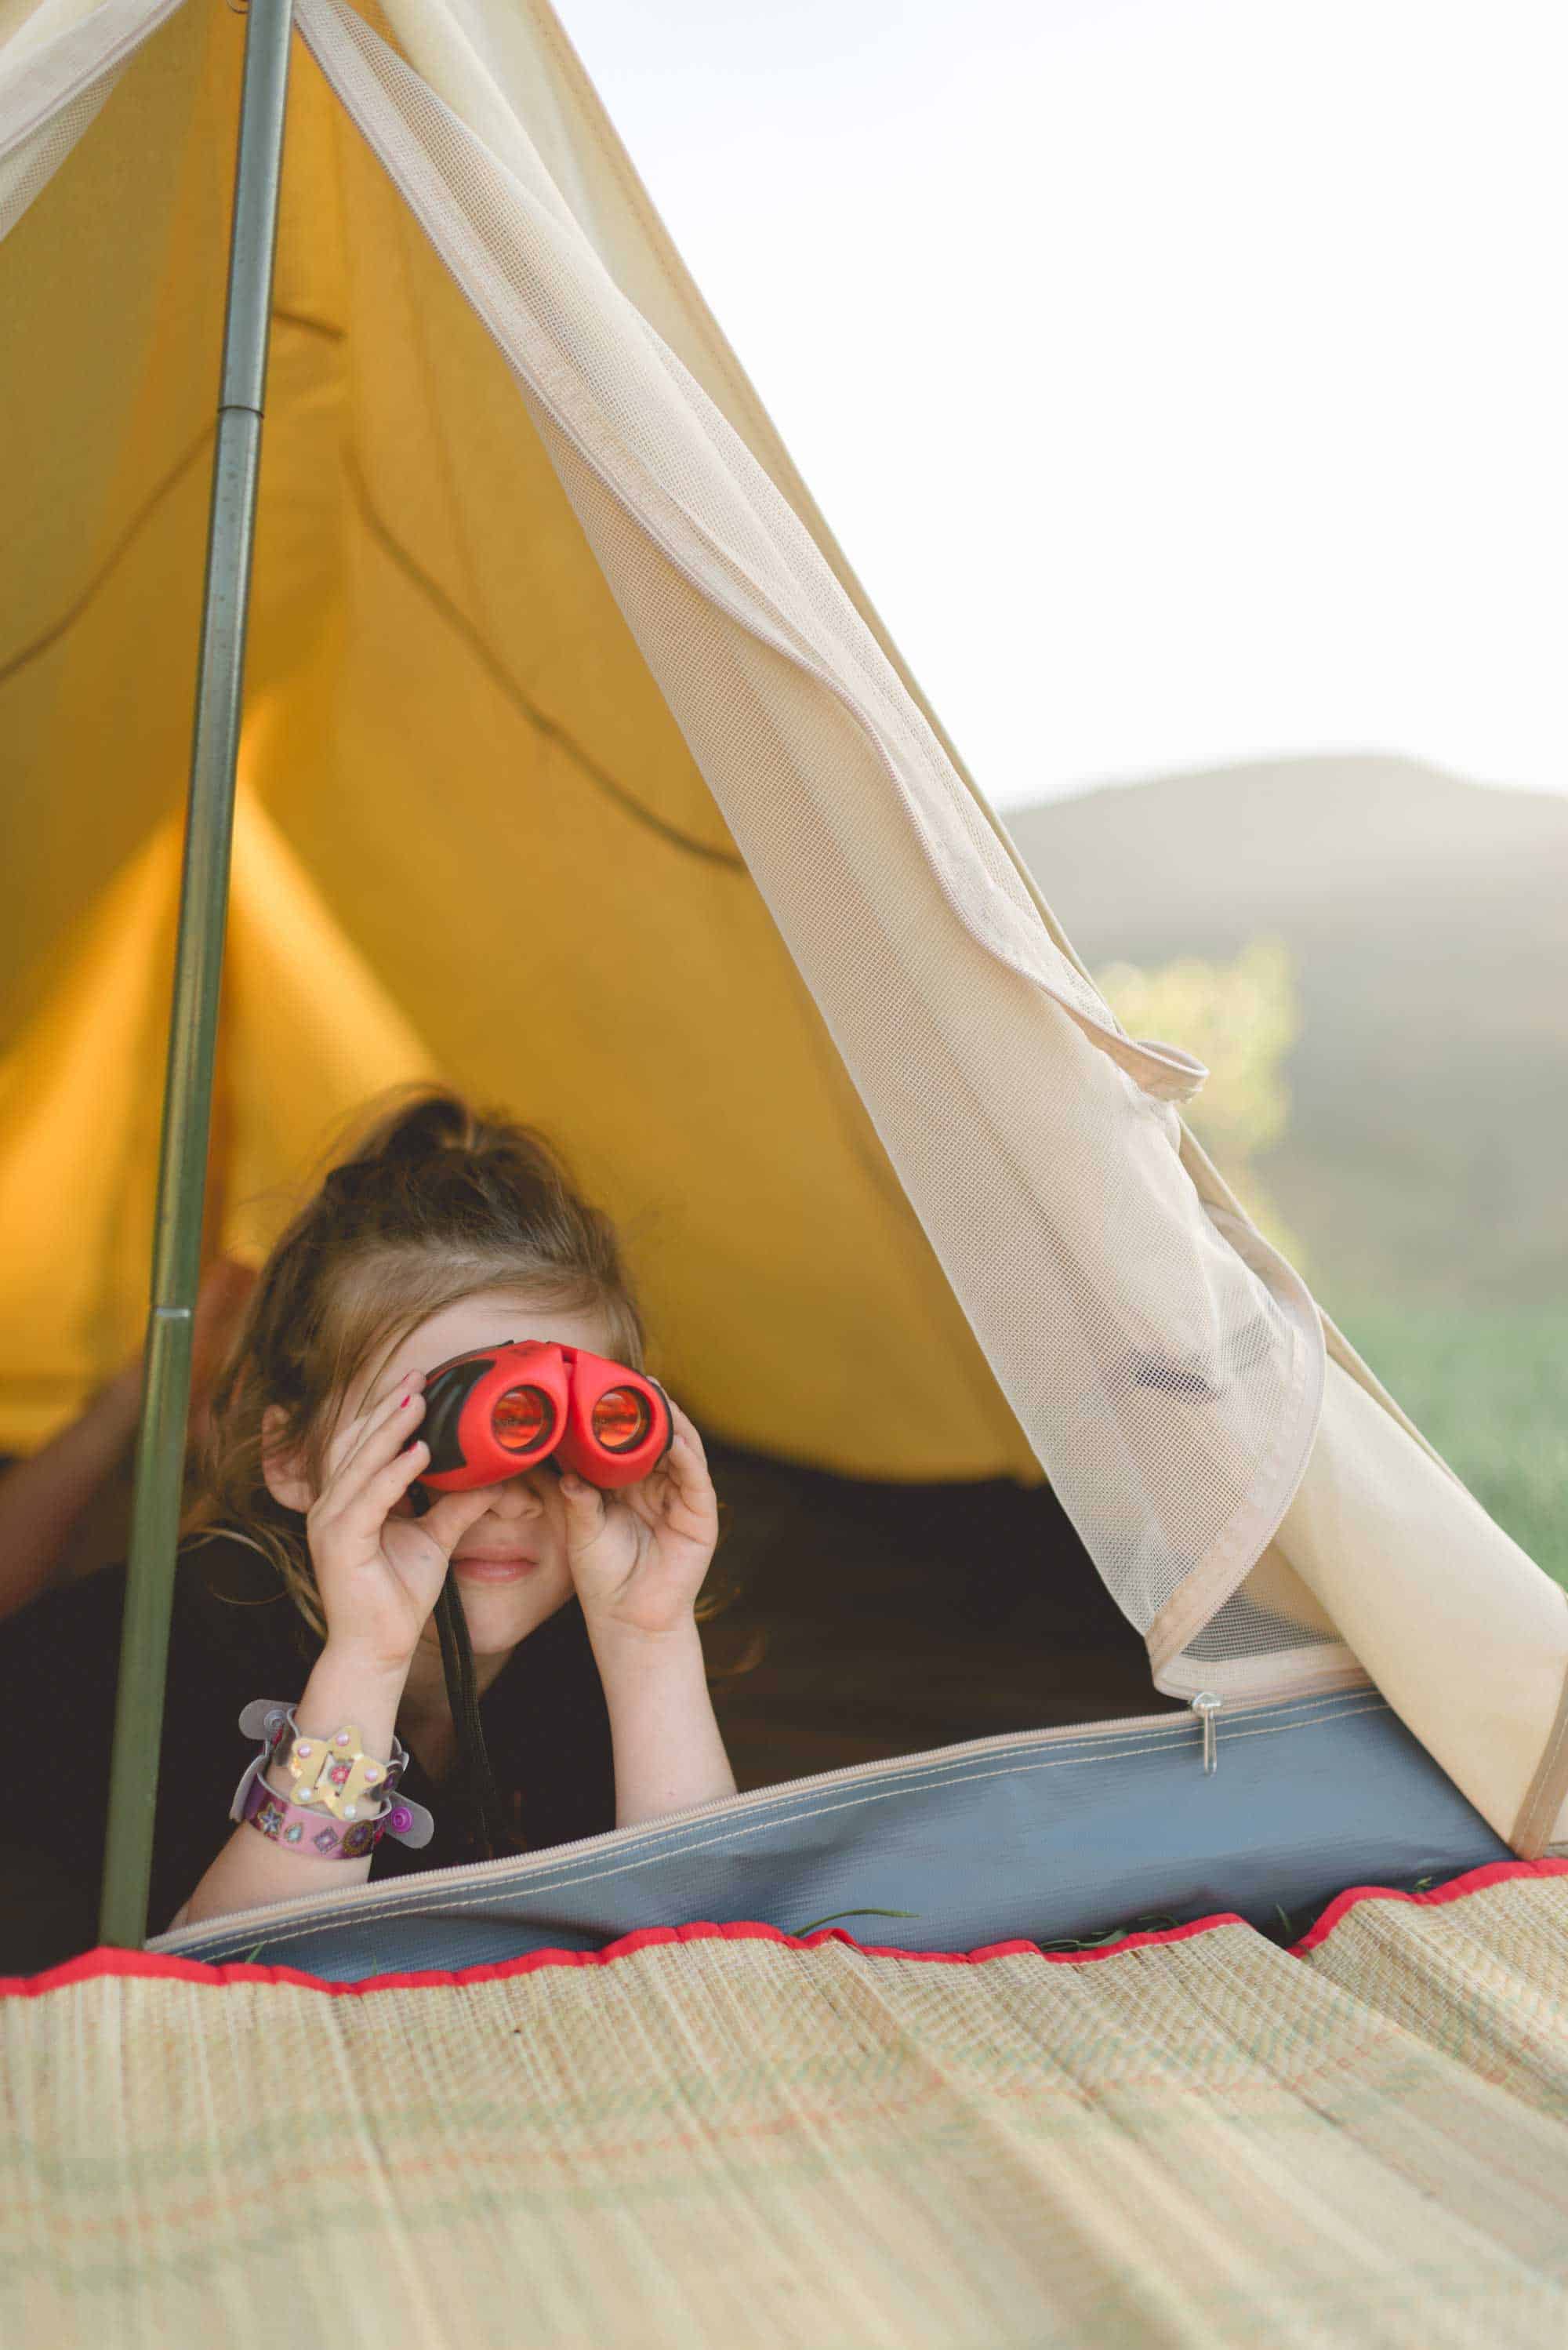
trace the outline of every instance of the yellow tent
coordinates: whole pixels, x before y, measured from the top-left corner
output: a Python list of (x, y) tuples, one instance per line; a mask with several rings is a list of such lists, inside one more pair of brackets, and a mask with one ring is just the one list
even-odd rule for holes
[[(1034, 1467), (725, 825), (521, 406), (514, 376), (320, 76), (299, 59), (291, 93), (252, 623), (220, 1144), (225, 1242), (253, 1251), (342, 1118), (379, 1085), (434, 1070), (556, 1130), (633, 1237), (665, 1363), (693, 1404), (738, 1436), (857, 1470), (944, 1476)], [(200, 5), (183, 9), (133, 57), (113, 100), (5, 244), (7, 535), (3, 671), (16, 917), (5, 929), (5, 1205), (30, 1245), (4, 1274), (4, 1442), (33, 1440), (140, 1336), (177, 868), (172, 831), (183, 798), (243, 18)], [(703, 331), (721, 390), (730, 361), (564, 55), (562, 88), (616, 233), (673, 281), (659, 308)], [(765, 439), (790, 491), (799, 487), (739, 380), (728, 403)]]
[[(668, 238), (544, 0), (298, 0), (273, 323), (213, 1183), (216, 1237), (254, 1255), (330, 1130), (370, 1090), (432, 1070), (554, 1130), (629, 1237), (662, 1369), (701, 1420), (742, 1443), (878, 1478), (1049, 1477), (1169, 1692), (1245, 1702), (1376, 1682), (1501, 1835), (1540, 1851), (1563, 1802), (1568, 1609), (1438, 1463), (1232, 1202), (1176, 1116), (1202, 1073), (1180, 1049), (1127, 1038), (1084, 974), (892, 649)], [(192, 680), (243, 18), (213, 0), (7, 0), (0, 12), (0, 413), (7, 515), (0, 567), (0, 750), (11, 831), (0, 1094), (0, 1442), (36, 1440), (133, 1345), (140, 1319)]]

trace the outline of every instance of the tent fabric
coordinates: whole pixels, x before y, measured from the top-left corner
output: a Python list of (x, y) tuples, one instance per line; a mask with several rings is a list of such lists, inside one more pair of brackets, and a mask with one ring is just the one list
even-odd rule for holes
[[(1055, 1453), (1062, 1495), (1140, 1623), (1196, 1575), (1229, 1588), (1250, 1565), (1302, 1470), (1315, 1411), (1322, 1340), (1308, 1300), (1282, 1266), (1276, 1297), (1213, 1231), (1178, 1166), (1179, 1128), (1106, 1053), (1162, 1088), (1188, 1089), (1192, 1065), (1133, 1045), (1046, 931), (1004, 851), (784, 500), (625, 298), (535, 163), (529, 186), (481, 148), (350, 11), (301, 9), (301, 28), (378, 129), (384, 155), (472, 275), (488, 264), (487, 319), (526, 360), (541, 432), (400, 199), (305, 68), (294, 96), (276, 305), (299, 349), (279, 341), (265, 463), (245, 765), (264, 803), (341, 910), (444, 1065), (559, 1128), (628, 1222), (657, 1220), (672, 1379), (731, 1434), (848, 1469), (962, 1474), (1030, 1460), (930, 1255), (868, 1129), (845, 1164), (839, 1076), (824, 1199), (809, 1142), (833, 1053), (782, 950), (782, 931), (894, 1152), (898, 1173), (1033, 1441)], [(163, 27), (127, 70), (147, 79), (182, 36), (233, 75), (234, 30), (192, 10)], [(538, 688), (476, 710), (472, 632), (531, 660)], [(158, 402), (170, 462), (200, 435), (200, 374)], [(510, 1003), (538, 1000), (564, 970), (577, 1000), (522, 1040)], [(438, 941), (409, 936), (431, 889), (471, 916)], [(7, 243), (46, 244), (52, 205), (79, 181), (58, 174)], [(79, 154), (144, 113), (140, 78), (88, 133)], [(216, 207), (187, 276), (216, 274), (223, 224)], [(1050, 1163), (1057, 1198), (1031, 1200), (1019, 1167)], [(493, 969), (477, 992), (466, 968), (477, 931)], [(441, 775), (444, 839), (431, 838), (431, 778)], [(369, 508), (345, 546), (345, 494)], [(595, 969), (577, 970), (589, 904)], [(94, 647), (98, 698), (115, 651)], [(24, 692), (48, 662), (12, 674)], [(1062, 1097), (1084, 1097), (1064, 1133)]]
[[(78, 1232), (85, 1245), (47, 1256), (17, 1250), (7, 1263), (10, 1306), (43, 1326), (51, 1314), (89, 1328), (96, 1319), (130, 1320), (144, 1300), (161, 1100), (141, 1075), (162, 1053), (178, 906), (182, 842), (177, 823), (165, 819), (110, 889), (78, 938), (69, 978), (11, 1056), (8, 1116), (0, 1115), (0, 1219), (11, 1232), (25, 1232), (40, 1191), (79, 1202), (79, 1170), (112, 1147), (98, 1224)], [(279, 1164), (308, 1169), (326, 1119), (345, 1127), (368, 1091), (440, 1074), (412, 1029), (352, 950), (288, 847), (247, 790), (234, 809), (235, 859), (225, 965), (226, 1020), (215, 1087), (216, 1143), (209, 1208), (241, 1256), (259, 1256), (300, 1193), (276, 1185)], [(32, 1416), (17, 1432), (42, 1437), (63, 1399), (35, 1378)]]
[(1568, 1865), (1507, 1865), (1412, 1899), (1361, 1888), (1293, 1955), (1227, 1917), (1075, 1955), (1008, 1945), (952, 1960), (881, 1954), (829, 1931), (791, 1940), (764, 1927), (653, 1930), (596, 1958), (566, 1953), (336, 1991), (271, 1970), (96, 1953), (0, 2000), (8, 2191), (0, 2201), (0, 2327), (14, 2350), (206, 2344), (224, 2326), (377, 2350), (389, 2341), (473, 2350), (514, 2344), (784, 2345), (1168, 2345), (1546, 2350), (1568, 2319)]
[[(1292, 1272), (1238, 1213), (1176, 1116), (1200, 1072), (1185, 1054), (1125, 1038), (932, 724), (665, 236), (543, 0), (301, 1), (284, 182), (242, 769), (248, 803), (309, 899), (343, 998), (242, 1035), (243, 961), (226, 1024), (214, 1235), (254, 1252), (353, 1090), (433, 1069), (553, 1128), (626, 1231), (650, 1308), (659, 1368), (700, 1419), (740, 1442), (856, 1475), (1048, 1477), (1169, 1691), (1285, 1695), (1397, 1673), (1437, 1553), (1445, 1594), (1396, 1701), (1501, 1834), (1549, 1836), (1568, 1763), (1542, 1774), (1568, 1674), (1568, 1610), (1389, 1409)], [(0, 1064), (0, 1189), (30, 1245), (0, 1272), (0, 1440), (33, 1441), (135, 1342), (134, 1261), (125, 1203), (148, 1184), (161, 1057), (154, 1018), (125, 1019), (109, 1088), (86, 973), (95, 954), (151, 1006), (161, 951), (130, 878), (178, 805), (184, 769), (243, 19), (201, 0), (11, 0), (0, 25), (0, 165), (30, 156), (32, 198), (0, 246), (0, 446), (19, 451), (0, 567), (0, 719), (14, 844)], [(1316, 1543), (1353, 1486), (1377, 1503), (1326, 1562)], [(1475, 1586), (1500, 1636), (1478, 1661), (1461, 1595)], [(80, 1136), (67, 1182), (38, 1131)], [(119, 84), (87, 121), (86, 97), (112, 71)], [(45, 134), (71, 151), (39, 178)], [(313, 1097), (327, 1035), (337, 1078)]]
[[(1175, 1163), (1179, 1129), (1127, 1079), (1132, 1066), (1158, 1097), (1191, 1081), (1118, 1038), (1109, 1014), (1048, 937), (1006, 857), (792, 512), (746, 449), (628, 303), (520, 140), (503, 157), (483, 147), (348, 8), (306, 5), (300, 25), (330, 79), (507, 359), (602, 570), (791, 951), (992, 1366), (1083, 1536), (1135, 1622), (1149, 1625), (1184, 1585), (1203, 1587), (1205, 1621), (1251, 1564), (1305, 1461), (1321, 1387), (1322, 1334), (1299, 1283), (1258, 1243), (1272, 1289), (1220, 1240)], [(1041, 1170), (1037, 1197), (1018, 1180), (1021, 1167)], [(1078, 1105), (1070, 1136), (1059, 1115), (1064, 1095)]]

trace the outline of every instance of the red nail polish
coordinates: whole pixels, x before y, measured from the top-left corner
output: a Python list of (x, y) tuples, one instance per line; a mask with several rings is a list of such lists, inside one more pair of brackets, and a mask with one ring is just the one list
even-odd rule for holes
[(410, 1402), (410, 1393), (407, 1393), (400, 1399), (400, 1409), (406, 1407)]

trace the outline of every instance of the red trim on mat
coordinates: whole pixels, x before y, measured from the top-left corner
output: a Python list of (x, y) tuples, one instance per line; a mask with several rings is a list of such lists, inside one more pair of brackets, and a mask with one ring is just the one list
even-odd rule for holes
[[(337, 1997), (362, 1997), (390, 1990), (458, 1988), (507, 1980), (548, 1968), (604, 1967), (647, 1949), (690, 1941), (762, 1941), (805, 1950), (836, 1941), (869, 1957), (924, 1964), (970, 1966), (1009, 1956), (1032, 1956), (1049, 1965), (1085, 1966), (1141, 1949), (1177, 1943), (1243, 1921), (1234, 1913), (1216, 1913), (1172, 1929), (1140, 1932), (1082, 1951), (1042, 1951), (1032, 1942), (1014, 1939), (965, 1952), (909, 1951), (859, 1943), (839, 1928), (825, 1929), (798, 1939), (760, 1921), (703, 1922), (637, 1930), (597, 1951), (541, 1950), (507, 1961), (450, 1971), (433, 1970), (387, 1974), (357, 1983), (331, 1983), (293, 1968), (234, 1962), (216, 1965), (181, 1957), (99, 1947), (36, 1976), (0, 1978), (0, 1997), (34, 1997), (105, 1977), (172, 1981), (218, 1987), (253, 1982), (286, 1985)], [(1322, 1943), (1351, 1908), (1368, 1899), (1422, 1905), (1439, 1905), (1513, 1879), (1568, 1875), (1568, 1859), (1490, 1864), (1419, 1894), (1371, 1886), (1351, 1887), (1338, 1897), (1291, 1954), (1303, 1955)]]
[(1520, 1860), (1486, 1865), (1431, 1888), (1416, 1893), (1370, 1886), (1355, 1887), (1339, 1894), (1305, 1936), (1292, 1950), (1291, 1955), (1303, 1956), (1322, 1944), (1351, 1910), (1365, 1901), (1375, 1900), (1420, 1906), (1437, 1906), (1467, 1897), (1498, 1884), (1523, 1878), (1568, 1875), (1568, 1859), (1546, 1858), (1533, 1861)]
[(809, 1950), (836, 1941), (869, 1957), (941, 1965), (974, 1965), (1008, 1956), (1032, 1956), (1051, 1964), (1083, 1965), (1149, 1946), (1179, 1942), (1225, 1926), (1245, 1923), (1233, 1913), (1218, 1913), (1172, 1929), (1136, 1933), (1082, 1952), (1043, 1952), (1032, 1942), (1013, 1939), (965, 1953), (909, 1951), (859, 1944), (839, 1929), (823, 1929), (801, 1939), (762, 1922), (697, 1923), (638, 1930), (597, 1951), (540, 1950), (510, 1960), (453, 1971), (426, 1970), (381, 1975), (358, 1983), (334, 1983), (291, 1968), (239, 1962), (213, 1964), (175, 1956), (100, 1947), (33, 1977), (0, 1977), (0, 1997), (36, 1996), (107, 1977), (178, 1981), (217, 1987), (247, 1982), (286, 1984), (335, 1996), (360, 1997), (389, 1990), (462, 1987), (509, 1979), (548, 1968), (577, 1968), (607, 1965), (649, 1948), (704, 1940), (763, 1941)]

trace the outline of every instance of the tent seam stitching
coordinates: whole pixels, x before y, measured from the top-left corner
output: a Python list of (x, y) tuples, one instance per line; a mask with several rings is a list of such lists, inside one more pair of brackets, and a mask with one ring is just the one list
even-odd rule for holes
[(82, 619), (166, 498), (171, 495), (213, 438), (213, 428), (208, 425), (153, 490), (125, 527), (111, 550), (72, 604), (38, 636), (0, 664), (0, 688), (4, 687), (61, 640)]
[(566, 729), (532, 701), (511, 676), (478, 627), (397, 536), (373, 500), (355, 452), (349, 449), (345, 457), (345, 475), (366, 527), (471, 652), (496, 685), (542, 738), (562, 749), (616, 805), (670, 845), (696, 858), (744, 875), (750, 871), (739, 852), (705, 842), (672, 825), (648, 807), (593, 759)]

